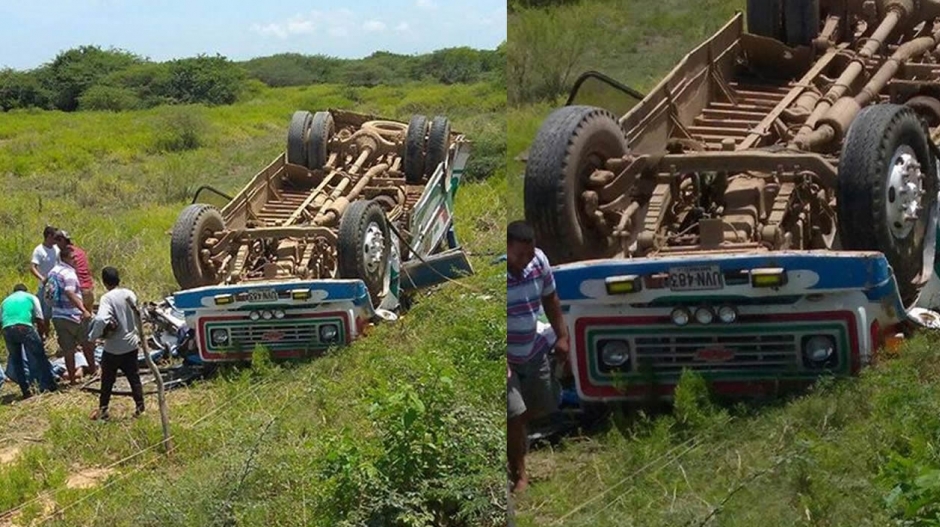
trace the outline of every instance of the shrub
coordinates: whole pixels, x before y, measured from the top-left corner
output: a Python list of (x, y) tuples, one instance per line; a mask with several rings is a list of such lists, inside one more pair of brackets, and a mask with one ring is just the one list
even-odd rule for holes
[(172, 108), (165, 112), (156, 124), (154, 149), (158, 152), (178, 152), (198, 149), (206, 143), (204, 137), (209, 127), (209, 123), (207, 119), (197, 106), (180, 106)]
[(102, 85), (96, 85), (85, 91), (79, 98), (79, 109), (84, 110), (122, 111), (134, 109), (140, 106), (141, 102), (136, 93), (129, 89), (125, 88)]
[(512, 36), (508, 41), (506, 69), (508, 80), (508, 99), (511, 105), (552, 99), (566, 92), (577, 73), (577, 68), (594, 44), (592, 33), (583, 31), (592, 24), (587, 19), (592, 15), (588, 10), (566, 9), (550, 10), (527, 10), (518, 15), (513, 27)]
[(486, 467), (502, 455), (505, 437), (491, 422), (461, 403), (451, 378), (440, 377), (398, 387), (394, 393), (376, 394), (369, 416), (381, 446), (374, 451), (364, 450), (358, 438), (348, 437), (333, 444), (322, 461), (321, 475), (329, 481), (329, 492), (322, 498), (333, 510), (348, 511), (346, 517), (339, 519), (349, 525), (425, 526), (448, 527), (498, 525), (506, 519), (498, 517), (478, 487), (486, 478)]

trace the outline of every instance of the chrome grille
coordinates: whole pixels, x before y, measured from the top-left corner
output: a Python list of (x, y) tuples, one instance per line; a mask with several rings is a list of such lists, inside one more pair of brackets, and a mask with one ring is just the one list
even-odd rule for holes
[[(798, 368), (801, 360), (800, 350), (801, 342), (801, 335), (793, 334), (761, 334), (669, 336), (652, 336), (636, 337), (631, 341), (637, 364), (641, 369), (645, 365), (652, 366), (654, 371), (679, 371), (684, 368), (700, 371), (738, 369), (770, 369), (783, 371)], [(733, 352), (733, 356), (724, 360), (705, 360), (710, 350), (711, 354)]]
[[(316, 344), (320, 342), (319, 333), (319, 324), (289, 325), (282, 325), (269, 324), (260, 321), (251, 323), (251, 325), (225, 326), (230, 332), (230, 338), (231, 342), (249, 346), (253, 346), (257, 344), (269, 345), (274, 344)], [(279, 339), (265, 339), (273, 334), (278, 334)]]

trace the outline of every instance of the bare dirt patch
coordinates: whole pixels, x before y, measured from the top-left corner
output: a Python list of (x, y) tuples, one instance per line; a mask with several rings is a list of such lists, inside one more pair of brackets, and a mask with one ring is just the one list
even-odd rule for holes
[(106, 468), (88, 468), (71, 474), (67, 480), (66, 484), (67, 488), (74, 489), (84, 489), (96, 486), (114, 472), (114, 469)]
[(16, 446), (12, 446), (0, 450), (0, 465), (8, 464), (12, 462), (19, 456), (20, 452), (20, 447)]

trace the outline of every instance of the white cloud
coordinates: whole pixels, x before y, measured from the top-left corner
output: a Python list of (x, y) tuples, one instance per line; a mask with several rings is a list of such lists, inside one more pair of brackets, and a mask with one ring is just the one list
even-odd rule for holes
[(363, 23), (363, 29), (366, 31), (373, 32), (382, 31), (386, 29), (386, 25), (382, 22), (377, 20), (368, 20)]
[(331, 27), (328, 31), (328, 35), (335, 37), (344, 37), (348, 36), (349, 32), (347, 28), (339, 26)]
[(395, 31), (402, 32), (406, 32), (410, 30), (410, 25), (406, 22), (402, 22), (395, 26)]
[[(263, 36), (271, 36), (283, 39), (296, 35), (312, 34), (318, 31), (324, 31), (335, 37), (347, 36), (350, 32), (350, 28), (356, 24), (356, 14), (348, 9), (335, 9), (337, 10), (323, 11), (315, 10), (305, 14), (298, 14), (281, 22), (272, 22), (264, 24), (252, 24), (250, 30)], [(379, 29), (384, 29), (384, 25)]]
[(416, 0), (415, 4), (418, 8), (427, 9), (434, 9), (438, 6), (434, 0)]

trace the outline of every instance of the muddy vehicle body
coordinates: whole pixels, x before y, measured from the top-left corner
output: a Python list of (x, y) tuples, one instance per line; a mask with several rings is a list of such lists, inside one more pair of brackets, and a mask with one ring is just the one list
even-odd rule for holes
[(276, 356), (293, 357), (351, 341), (380, 313), (398, 310), (407, 292), (472, 272), (468, 259), (458, 244), (453, 227), (454, 198), (469, 154), (469, 143), (463, 134), (452, 132), (447, 118), (416, 115), (407, 124), (341, 110), (315, 112), (295, 111), (288, 129), (286, 151), (261, 171), (220, 209), (196, 200), (181, 212), (172, 232), (171, 262), (181, 290), (172, 296), (176, 308), (184, 312), (204, 361), (242, 360), (259, 344), (269, 348)]
[[(562, 301), (567, 303), (583, 396), (618, 399), (644, 390), (660, 395), (670, 392), (682, 368), (691, 368), (732, 391), (749, 392), (768, 384), (811, 381), (823, 373), (851, 374), (870, 361), (933, 275), (938, 179), (937, 137), (940, 127), (940, 1), (754, 0), (711, 38), (689, 53), (648, 95), (637, 94), (598, 74), (579, 79), (567, 105), (548, 116), (529, 151), (525, 177), (525, 218), (536, 227), (539, 242), (562, 276), (574, 284)], [(622, 325), (644, 328), (620, 338), (587, 339), (592, 328), (622, 329)], [(783, 322), (795, 316), (809, 317), (798, 331), (761, 326)], [(811, 327), (827, 320), (834, 332)], [(614, 376), (624, 386), (612, 389)]]

